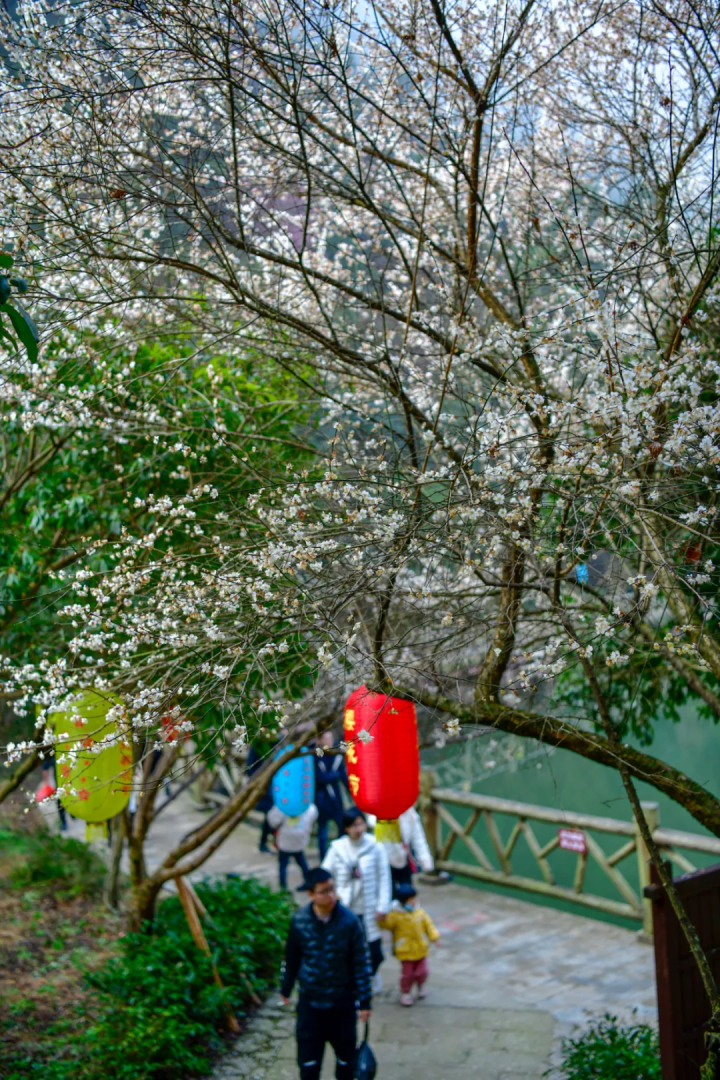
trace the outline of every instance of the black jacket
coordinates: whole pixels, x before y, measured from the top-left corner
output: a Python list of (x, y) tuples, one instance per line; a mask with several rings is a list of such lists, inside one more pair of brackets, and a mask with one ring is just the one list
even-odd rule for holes
[(330, 1008), (338, 1005), (358, 1003), (359, 1009), (369, 1009), (371, 1001), (371, 977), (369, 953), (361, 925), (356, 915), (337, 902), (329, 922), (324, 923), (315, 916), (311, 903), (297, 911), (292, 919), (287, 941), (281, 988), (281, 995), (289, 997), (297, 979), (302, 1001), (317, 1008)]
[(318, 809), (320, 821), (336, 820), (340, 823), (343, 811), (341, 785), (348, 787), (346, 767), (344, 757), (338, 753), (331, 761), (328, 756), (315, 757), (315, 803)]

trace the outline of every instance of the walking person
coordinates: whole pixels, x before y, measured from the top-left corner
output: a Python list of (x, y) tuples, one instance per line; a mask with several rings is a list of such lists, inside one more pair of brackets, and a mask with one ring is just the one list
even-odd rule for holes
[[(268, 821), (268, 813), (273, 805), (273, 800), (269, 782), (267, 788), (255, 805), (255, 810), (264, 814), (258, 850), (262, 853), (270, 853), (268, 841), (272, 835), (273, 831)], [(254, 744), (250, 746), (247, 757), (246, 766), (246, 776), (250, 778), (263, 767), (270, 752), (277, 743), (271, 743), (265, 753), (261, 753)]]
[(413, 1006), (412, 988), (415, 984), (418, 988), (418, 999), (425, 998), (425, 984), (429, 973), (427, 959), (431, 942), (439, 943), (440, 934), (429, 915), (417, 903), (417, 893), (412, 885), (402, 884), (397, 887), (398, 903), (381, 921), (381, 925), (393, 933), (394, 953), (402, 965), (400, 981), (400, 1001), (403, 1006)]
[[(376, 975), (384, 957), (382, 949), (381, 933), (378, 921), (390, 910), (392, 889), (389, 863), (383, 845), (377, 843), (373, 837), (368, 835), (365, 816), (355, 806), (345, 811), (343, 818), (344, 835), (331, 844), (322, 865), (333, 876), (340, 901), (360, 918), (369, 948), (372, 974)], [(378, 975), (375, 986), (376, 991), (380, 988), (380, 979)]]
[(420, 870), (424, 873), (431, 873), (434, 869), (434, 861), (427, 840), (420, 815), (415, 807), (411, 807), (398, 818), (400, 828), (401, 840), (397, 842), (382, 842), (387, 855), (391, 871), (394, 900), (398, 899), (397, 890), (400, 885), (412, 885), (412, 875)]
[(339, 752), (333, 755), (327, 752), (333, 747), (333, 732), (325, 731), (317, 738), (317, 748), (326, 752), (315, 757), (315, 801), (318, 808), (318, 824), (317, 831), (319, 852), (321, 861), (325, 858), (328, 847), (328, 827), (330, 822), (336, 822), (338, 837), (343, 834), (342, 819), (343, 811), (342, 786), (348, 788), (347, 774), (344, 755)]
[(53, 802), (43, 805), (46, 799), (56, 794), (57, 786), (56, 761), (54, 751), (50, 751), (43, 757), (42, 768), (42, 784), (36, 794), (36, 801), (41, 805), (41, 811), (52, 832), (57, 819), (60, 832), (68, 831), (67, 813), (60, 800), (56, 798)]
[(318, 814), (316, 804), (312, 804), (298, 817), (289, 817), (275, 806), (271, 807), (267, 814), (268, 823), (272, 829), (276, 829), (275, 840), (278, 851), (280, 888), (287, 891), (287, 872), (289, 863), (292, 857), (302, 871), (303, 879), (300, 889), (305, 889), (307, 885), (309, 870), (305, 854), (310, 838), (313, 826)]
[(296, 1029), (298, 1063), (301, 1080), (320, 1080), (325, 1043), (330, 1042), (336, 1056), (336, 1080), (353, 1080), (356, 1051), (356, 1015), (362, 1023), (368, 1023), (371, 1007), (371, 995), (369, 957), (364, 935), (357, 917), (338, 901), (332, 874), (319, 866), (309, 872), (307, 883), (310, 902), (293, 915), (288, 936), (280, 992), (284, 1004), (288, 1006), (295, 981), (299, 986)]

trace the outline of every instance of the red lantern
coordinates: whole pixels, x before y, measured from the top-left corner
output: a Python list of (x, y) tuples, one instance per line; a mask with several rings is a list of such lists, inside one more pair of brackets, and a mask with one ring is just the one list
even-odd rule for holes
[[(400, 841), (400, 832), (397, 817), (416, 803), (419, 792), (419, 752), (416, 713), (413, 702), (370, 692), (364, 685), (354, 692), (347, 701), (344, 716), (344, 736), (349, 745), (346, 759), (350, 791), (359, 809), (377, 816), (376, 838), (381, 841)], [(363, 741), (362, 732), (369, 732), (371, 741)]]

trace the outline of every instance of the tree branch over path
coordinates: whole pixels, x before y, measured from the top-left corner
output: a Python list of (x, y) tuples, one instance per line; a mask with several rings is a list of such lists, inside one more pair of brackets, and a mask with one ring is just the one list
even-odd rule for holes
[(454, 717), (463, 723), (481, 725), (521, 737), (534, 739), (546, 745), (564, 749), (617, 771), (621, 762), (631, 777), (652, 786), (682, 806), (706, 829), (720, 838), (720, 800), (684, 774), (661, 760), (625, 744), (613, 747), (606, 737), (559, 719), (523, 711), (490, 701), (467, 706), (442, 694), (394, 685), (393, 692), (426, 707)]
[[(199, 868), (224, 841), (253, 808), (276, 773), (302, 750), (329, 722), (311, 728), (294, 740), (292, 749), (268, 761), (245, 786), (236, 791), (213, 817), (187, 836), (168, 853), (158, 867), (150, 873), (145, 873), (136, 880), (129, 918), (131, 927), (139, 929), (144, 921), (152, 918), (156, 899), (163, 885), (178, 875), (186, 875)], [(148, 797), (151, 803), (162, 781), (162, 774), (155, 778), (149, 788)]]

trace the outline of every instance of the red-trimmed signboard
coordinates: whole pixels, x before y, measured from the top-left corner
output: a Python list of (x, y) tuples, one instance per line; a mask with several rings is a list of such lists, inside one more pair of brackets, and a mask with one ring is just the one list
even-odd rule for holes
[(565, 828), (558, 828), (558, 839), (559, 847), (564, 850), (568, 850), (583, 855), (587, 854), (587, 846), (585, 834), (582, 830)]

